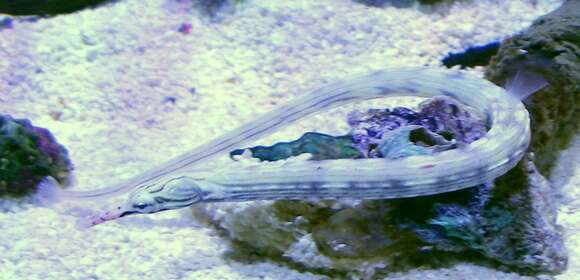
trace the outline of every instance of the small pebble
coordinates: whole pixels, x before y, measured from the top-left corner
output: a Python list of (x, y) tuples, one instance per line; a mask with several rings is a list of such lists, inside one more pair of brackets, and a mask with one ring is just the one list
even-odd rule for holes
[(165, 97), (162, 103), (164, 104), (168, 103), (172, 103), (170, 104), (174, 105), (176, 104), (176, 100), (177, 100), (175, 97), (169, 96), (167, 97)]

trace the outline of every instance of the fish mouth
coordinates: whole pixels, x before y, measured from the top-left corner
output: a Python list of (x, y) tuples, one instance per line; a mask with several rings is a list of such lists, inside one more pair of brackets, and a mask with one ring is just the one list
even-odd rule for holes
[(124, 217), (130, 215), (137, 214), (140, 212), (134, 211), (126, 211), (122, 212), (120, 215), (119, 213), (119, 218)]

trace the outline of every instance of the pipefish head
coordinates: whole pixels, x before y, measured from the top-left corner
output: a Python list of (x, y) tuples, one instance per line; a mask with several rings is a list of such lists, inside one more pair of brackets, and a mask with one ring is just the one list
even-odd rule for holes
[(142, 214), (149, 214), (167, 210), (176, 209), (188, 206), (203, 200), (202, 192), (196, 180), (186, 176), (182, 176), (164, 181), (146, 185), (136, 188), (130, 195), (128, 200), (125, 205), (126, 211), (124, 216), (137, 213)]
[(90, 227), (108, 221), (135, 214), (148, 214), (185, 207), (199, 202), (203, 200), (202, 192), (196, 180), (189, 177), (183, 176), (144, 185), (137, 187), (130, 195), (128, 199), (124, 204), (112, 210), (99, 215), (90, 217), (90, 219), (81, 223), (82, 227)]

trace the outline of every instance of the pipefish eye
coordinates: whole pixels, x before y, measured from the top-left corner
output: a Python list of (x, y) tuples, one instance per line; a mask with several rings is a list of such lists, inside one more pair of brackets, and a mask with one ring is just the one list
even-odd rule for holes
[(141, 213), (149, 213), (156, 212), (157, 204), (155, 200), (155, 196), (151, 193), (149, 188), (140, 188), (131, 195), (129, 199), (128, 204), (132, 210)]
[(131, 202), (131, 207), (136, 211), (143, 213), (147, 213), (153, 211), (154, 207), (154, 201), (145, 197), (138, 196), (134, 196)]
[(137, 209), (145, 209), (148, 205), (146, 203), (140, 202), (133, 205), (133, 207)]

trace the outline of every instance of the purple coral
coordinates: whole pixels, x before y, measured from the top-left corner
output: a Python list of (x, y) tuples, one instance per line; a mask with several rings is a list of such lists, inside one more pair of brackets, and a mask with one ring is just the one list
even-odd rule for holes
[(365, 157), (373, 158), (382, 156), (378, 149), (379, 145), (390, 135), (389, 132), (408, 125), (417, 125), (422, 127), (433, 133), (438, 134), (449, 140), (453, 139), (460, 143), (470, 143), (482, 137), (487, 132), (487, 128), (482, 120), (475, 118), (469, 111), (456, 101), (447, 97), (436, 97), (422, 104), (419, 113), (405, 107), (397, 107), (392, 110), (384, 109), (370, 109), (366, 112), (354, 111), (347, 116), (347, 121), (351, 128), (351, 133), (354, 145)]
[(484, 122), (476, 118), (470, 111), (466, 109), (458, 102), (451, 98), (442, 96), (430, 99), (427, 103), (422, 103), (418, 118), (411, 123), (419, 125), (423, 125), (430, 130), (439, 134), (445, 131), (451, 133), (458, 142), (470, 143), (480, 138), (486, 134), (487, 128)]

